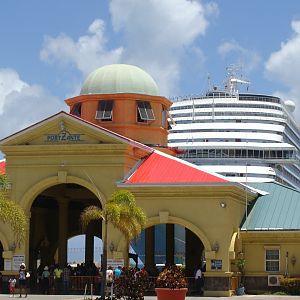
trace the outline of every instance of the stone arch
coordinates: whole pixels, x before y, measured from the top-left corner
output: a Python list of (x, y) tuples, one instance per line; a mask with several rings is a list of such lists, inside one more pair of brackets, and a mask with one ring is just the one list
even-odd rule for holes
[[(200, 239), (204, 246), (206, 252), (207, 251), (212, 251), (211, 246), (209, 240), (202, 230), (192, 223), (182, 218), (177, 217), (169, 215), (167, 219), (163, 223), (177, 224), (187, 228), (191, 231)], [(160, 224), (162, 223), (159, 215), (148, 219), (147, 223), (146, 228), (156, 225)]]
[(235, 251), (235, 246), (236, 240), (238, 236), (238, 233), (236, 232), (234, 232), (232, 236), (229, 248), (229, 253), (230, 251), (233, 252)]
[(10, 251), (10, 250), (9, 247), (10, 249), (8, 238), (2, 233), (4, 232), (0, 232), (0, 242), (1, 242), (3, 247), (3, 251)]
[(106, 200), (106, 198), (103, 193), (101, 193), (97, 187), (92, 183), (81, 178), (73, 176), (67, 176), (66, 180), (63, 182), (59, 181), (58, 176), (53, 176), (42, 180), (37, 183), (27, 190), (20, 202), (20, 204), (25, 210), (26, 214), (30, 215), (30, 210), (33, 202), (36, 197), (42, 192), (49, 187), (64, 183), (65, 184), (77, 184), (82, 186), (86, 188), (92, 192), (98, 199), (100, 201), (102, 208)]

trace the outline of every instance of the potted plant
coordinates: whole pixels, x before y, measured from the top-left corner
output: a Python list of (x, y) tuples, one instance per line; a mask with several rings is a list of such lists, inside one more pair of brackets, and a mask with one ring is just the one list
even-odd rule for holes
[(175, 265), (173, 265), (165, 268), (159, 275), (156, 281), (156, 286), (155, 290), (157, 295), (157, 300), (184, 300), (187, 292), (187, 282), (184, 276), (183, 271), (181, 268)]

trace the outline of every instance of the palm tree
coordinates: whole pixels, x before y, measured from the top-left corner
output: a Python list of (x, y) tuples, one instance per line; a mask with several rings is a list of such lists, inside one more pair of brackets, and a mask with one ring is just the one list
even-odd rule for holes
[(25, 240), (27, 224), (28, 223), (28, 219), (24, 211), (18, 204), (7, 198), (8, 191), (10, 183), (7, 176), (3, 174), (0, 174), (0, 219), (2, 222), (10, 224), (10, 225), (15, 236), (15, 241), (18, 245)]
[(103, 246), (102, 271), (103, 270), (101, 293), (102, 300), (105, 298), (106, 277), (107, 261), (107, 226), (109, 222), (115, 227), (120, 230), (125, 237), (128, 246), (130, 241), (139, 236), (146, 223), (146, 216), (143, 210), (136, 205), (135, 197), (131, 192), (124, 190), (120, 190), (113, 193), (110, 198), (102, 209), (96, 206), (88, 206), (82, 213), (80, 219), (82, 227), (84, 231), (92, 220), (104, 220), (105, 225), (104, 229)]

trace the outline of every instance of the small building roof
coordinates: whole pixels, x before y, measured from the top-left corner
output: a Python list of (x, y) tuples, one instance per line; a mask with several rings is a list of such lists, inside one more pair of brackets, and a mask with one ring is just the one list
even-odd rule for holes
[(270, 183), (251, 183), (252, 187), (268, 192), (268, 194), (258, 196), (257, 201), (253, 201), (253, 207), (248, 209), (250, 210), (247, 220), (243, 220), (241, 228), (243, 230), (258, 231), (275, 231), (300, 230), (300, 192), (292, 188), (280, 184), (276, 182)]
[(145, 158), (140, 163), (133, 171), (129, 177), (125, 180), (124, 184), (162, 184), (169, 183), (173, 184), (180, 183), (227, 183), (228, 181), (223, 176), (216, 174), (209, 173), (206, 171), (201, 170), (198, 166), (194, 165), (182, 160), (159, 151), (155, 150), (155, 151)]

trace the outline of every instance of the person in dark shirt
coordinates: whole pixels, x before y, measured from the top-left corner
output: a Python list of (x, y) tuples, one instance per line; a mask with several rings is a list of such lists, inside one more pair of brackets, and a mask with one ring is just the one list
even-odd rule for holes
[(26, 280), (27, 276), (27, 272), (25, 263), (21, 263), (19, 270), (19, 284), (20, 296), (18, 297), (22, 297), (22, 290), (24, 293), (26, 298), (27, 296), (27, 284)]

